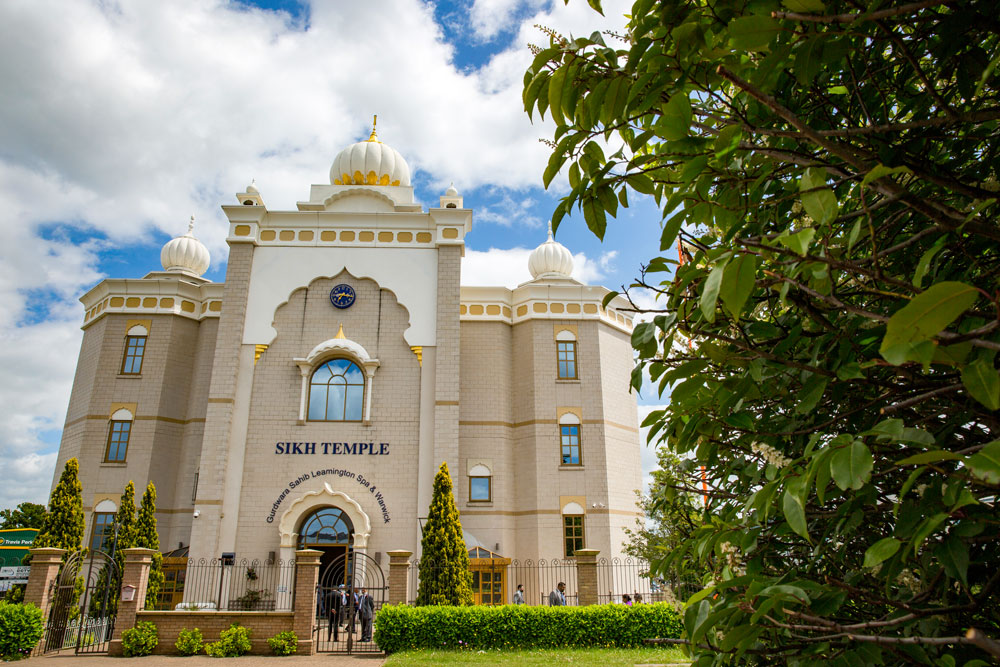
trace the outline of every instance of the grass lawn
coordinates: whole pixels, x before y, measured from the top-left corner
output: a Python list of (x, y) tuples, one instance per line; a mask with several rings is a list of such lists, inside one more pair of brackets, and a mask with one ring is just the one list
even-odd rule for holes
[(674, 664), (690, 664), (680, 648), (675, 647), (633, 649), (546, 649), (502, 651), (446, 650), (427, 650), (402, 652), (391, 655), (384, 663), (385, 667), (402, 667), (414, 665), (508, 665), (512, 666), (564, 664), (601, 666), (615, 665)]

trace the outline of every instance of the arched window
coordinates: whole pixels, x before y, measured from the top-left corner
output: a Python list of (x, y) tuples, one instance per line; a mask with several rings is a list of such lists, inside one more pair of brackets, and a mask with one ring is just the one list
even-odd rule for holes
[(564, 558), (571, 558), (575, 556), (577, 550), (585, 548), (585, 514), (582, 506), (575, 502), (569, 502), (562, 509), (563, 528)]
[(113, 413), (110, 420), (104, 462), (109, 463), (126, 463), (127, 452), (130, 438), (133, 419), (133, 415), (129, 410), (122, 408)]
[(580, 417), (568, 411), (559, 418), (561, 465), (568, 466), (577, 466), (582, 465), (582, 450), (580, 436)]
[(357, 364), (347, 359), (340, 358), (325, 362), (316, 369), (311, 378), (309, 400), (308, 419), (312, 421), (361, 421), (363, 417), (365, 386), (364, 374)]
[(562, 330), (556, 335), (557, 353), (557, 379), (578, 379), (577, 360), (577, 346), (576, 337), (570, 330)]
[(492, 502), (492, 472), (488, 466), (481, 464), (476, 464), (469, 472), (469, 502)]
[(334, 507), (326, 507), (317, 511), (305, 519), (299, 533), (298, 548), (302, 549), (317, 546), (324, 546), (347, 545), (351, 543), (354, 530), (350, 518), (341, 509)]

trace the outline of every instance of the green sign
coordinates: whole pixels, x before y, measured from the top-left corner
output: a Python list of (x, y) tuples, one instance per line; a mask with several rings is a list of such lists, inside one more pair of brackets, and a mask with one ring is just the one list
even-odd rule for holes
[(13, 529), (0, 530), (0, 566), (11, 566), (20, 565), (21, 559), (27, 555), (39, 531), (39, 529), (27, 528)]

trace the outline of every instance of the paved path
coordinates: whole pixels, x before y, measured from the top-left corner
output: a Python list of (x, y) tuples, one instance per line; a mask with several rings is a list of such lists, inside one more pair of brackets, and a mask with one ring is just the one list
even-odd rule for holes
[(108, 667), (109, 661), (123, 665), (134, 665), (138, 667), (261, 667), (278, 663), (283, 666), (292, 667), (378, 667), (384, 663), (385, 659), (382, 655), (352, 655), (319, 654), (311, 656), (290, 656), (286, 657), (264, 656), (249, 656), (221, 659), (204, 656), (152, 656), (125, 659), (111, 658), (105, 655), (76, 655), (71, 651), (36, 657), (16, 663), (28, 667)]

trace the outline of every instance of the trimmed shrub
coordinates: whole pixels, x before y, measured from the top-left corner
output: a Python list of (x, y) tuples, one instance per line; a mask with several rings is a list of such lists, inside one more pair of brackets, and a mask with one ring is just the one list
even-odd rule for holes
[(270, 647), (275, 656), (286, 656), (296, 653), (298, 639), (296, 634), (291, 631), (284, 631), (267, 640)]
[(181, 655), (189, 656), (197, 654), (202, 650), (204, 643), (202, 634), (198, 628), (191, 630), (182, 628), (175, 643), (175, 647)]
[(677, 611), (667, 602), (632, 606), (618, 605), (598, 605), (583, 607), (541, 607), (520, 605), (459, 607), (453, 606), (412, 607), (404, 605), (385, 605), (377, 614), (374, 640), (386, 653), (414, 649), (496, 649), (586, 647), (643, 647), (645, 638), (679, 638), (682, 630), (682, 620)]
[(146, 656), (151, 654), (158, 644), (158, 634), (156, 626), (152, 622), (144, 621), (138, 621), (134, 627), (124, 631), (122, 635), (122, 649), (125, 657), (131, 657)]
[(41, 638), (44, 630), (43, 614), (40, 609), (33, 604), (19, 604), (0, 602), (0, 657), (4, 660), (16, 660), (28, 657)]
[(205, 645), (205, 651), (209, 656), (218, 658), (242, 656), (251, 650), (250, 638), (251, 634), (251, 629), (233, 623), (230, 628), (221, 632), (219, 641)]

